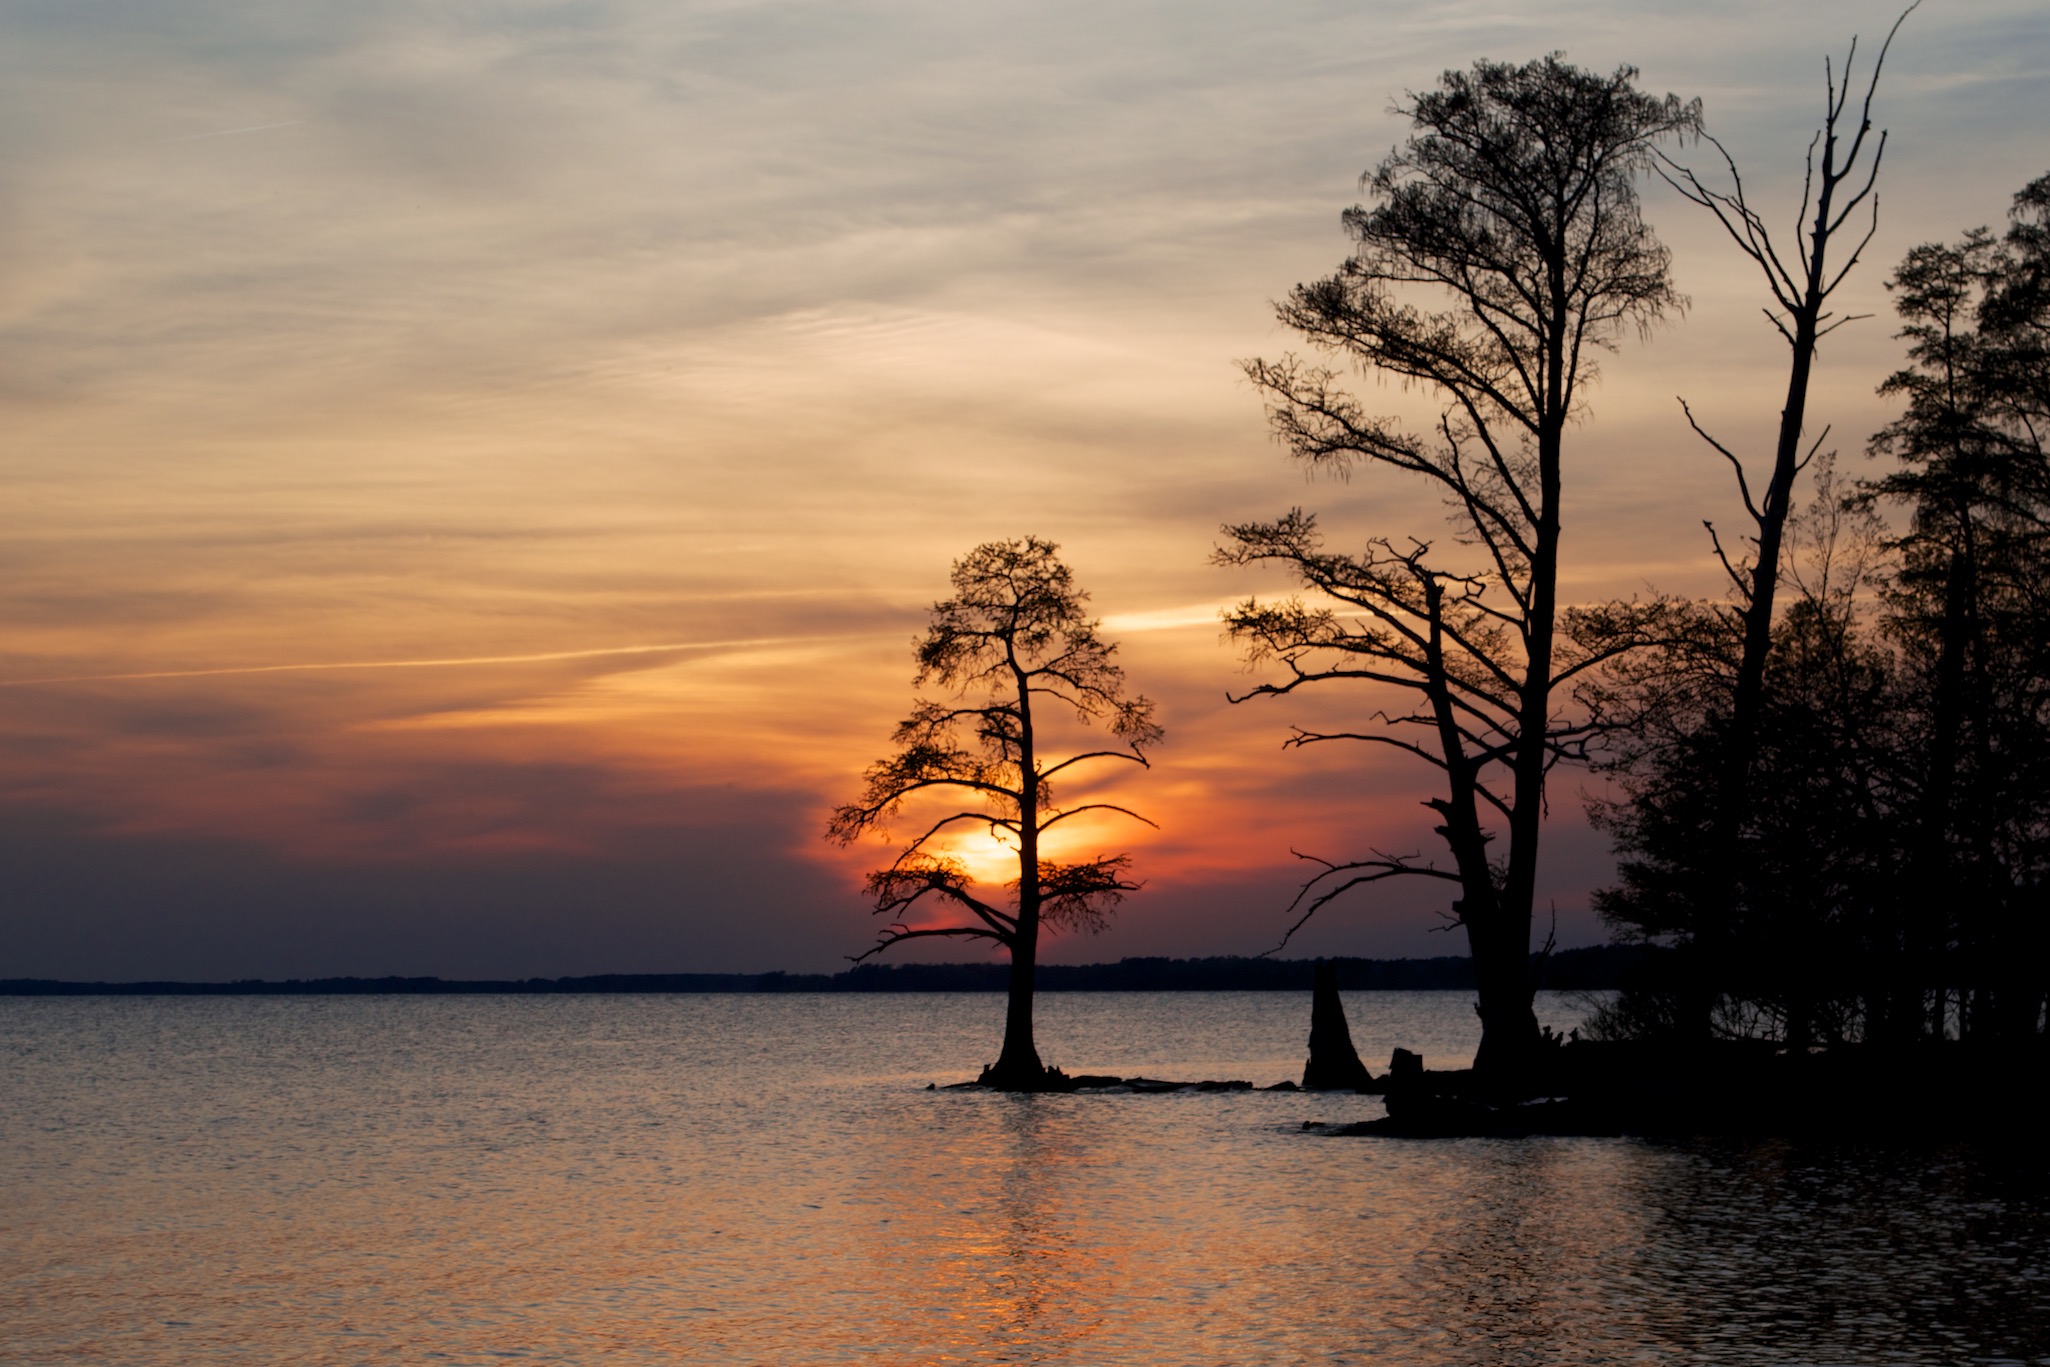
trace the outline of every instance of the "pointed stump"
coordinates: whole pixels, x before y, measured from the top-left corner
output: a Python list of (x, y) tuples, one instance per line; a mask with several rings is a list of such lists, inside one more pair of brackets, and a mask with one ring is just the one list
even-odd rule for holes
[(1352, 1042), (1337, 985), (1334, 965), (1320, 960), (1314, 968), (1312, 1016), (1308, 1056), (1301, 1085), (1304, 1090), (1337, 1090), (1376, 1091), (1375, 1080), (1360, 1059)]

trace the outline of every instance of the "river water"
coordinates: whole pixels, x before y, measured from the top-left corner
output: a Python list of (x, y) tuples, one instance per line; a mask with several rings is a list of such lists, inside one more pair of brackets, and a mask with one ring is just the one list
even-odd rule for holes
[[(1281, 1093), (1013, 1096), (939, 1090), (993, 1057), (1003, 1003), (993, 994), (0, 999), (0, 1362), (125, 1364), (434, 1362), (1287, 1364), (1874, 1363), (2050, 1362), (2050, 1182), (2037, 1135), (1942, 1147), (1572, 1139), (1409, 1141), (1309, 1136), (1301, 1123), (1378, 1115), (1374, 1098)], [(1061, 994), (1042, 996), (1042, 1054), (1071, 1071), (1275, 1081), (1300, 1074), (1308, 994)], [(1375, 1067), (1400, 1043), (1447, 1067), (1470, 1056), (1476, 1027), (1463, 993), (1349, 994), (1354, 1037)], [(1563, 1026), (1578, 1018), (1572, 1002), (1546, 998), (1540, 1015)]]

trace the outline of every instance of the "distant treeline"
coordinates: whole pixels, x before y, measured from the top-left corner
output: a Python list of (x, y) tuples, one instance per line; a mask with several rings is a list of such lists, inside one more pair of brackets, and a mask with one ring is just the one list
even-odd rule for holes
[[(330, 978), (277, 981), (84, 983), (37, 979), (0, 980), (0, 996), (654, 993), (947, 992), (1005, 990), (1008, 965), (990, 964), (863, 964), (837, 974), (621, 974), (516, 980), (446, 980), (434, 977)], [(1315, 960), (1216, 957), (1195, 959), (1129, 958), (1110, 964), (1038, 966), (1038, 986), (1041, 991), (1309, 991)], [(1424, 959), (1332, 958), (1342, 990), (1471, 990), (1474, 984), (1470, 960), (1459, 955)], [(1587, 990), (1619, 987), (1628, 971), (1652, 951), (1627, 945), (1560, 950), (1532, 961), (1535, 980), (1540, 989)]]

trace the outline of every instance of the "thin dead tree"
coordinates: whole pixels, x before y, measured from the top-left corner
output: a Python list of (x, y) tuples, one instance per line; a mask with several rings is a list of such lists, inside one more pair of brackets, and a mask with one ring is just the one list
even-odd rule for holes
[[(1731, 582), (1741, 643), (1725, 729), (1723, 768), (1710, 867), (1723, 886), (1709, 898), (1732, 914), (1744, 894), (1740, 845), (1751, 771), (1757, 751), (1784, 540), (1796, 480), (1828, 438), (1827, 427), (1803, 451), (1808, 391), (1819, 339), (1863, 315), (1834, 315), (1828, 302), (1857, 264), (1878, 229), (1877, 180), (1888, 134), (1873, 136), (1872, 105), (1891, 41), (1921, 0), (1916, 0), (1895, 21), (1877, 55), (1851, 130), (1848, 120), (1857, 43), (1853, 38), (1841, 82), (1826, 57), (1824, 120), (1808, 145), (1804, 185), (1791, 250), (1782, 251), (1761, 213), (1753, 207), (1734, 158), (1720, 140), (1702, 135), (1722, 160), (1729, 188), (1714, 187), (1693, 169), (1661, 153), (1660, 175), (1687, 199), (1712, 213), (1739, 250), (1760, 270), (1772, 302), (1763, 312), (1790, 350), (1790, 366), (1771, 467), (1758, 497), (1741, 456), (1705, 429), (1683, 397), (1680, 402), (1689, 427), (1731, 465), (1742, 506), (1751, 523), (1749, 560), (1725, 546), (1712, 521), (1705, 521), (1716, 557)], [(1696, 938), (1704, 981), (1694, 1013), (1700, 1030), (1707, 1030), (1716, 973), (1715, 926), (1705, 923)], [(1849, 252), (1831, 259), (1847, 230), (1861, 234)]]

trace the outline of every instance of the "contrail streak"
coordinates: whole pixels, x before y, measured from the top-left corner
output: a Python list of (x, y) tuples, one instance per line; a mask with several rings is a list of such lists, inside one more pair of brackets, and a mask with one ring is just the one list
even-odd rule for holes
[(248, 126), (169, 138), (159, 140), (160, 144), (176, 143), (222, 137), (301, 125), (303, 120), (287, 121)]
[(295, 663), (81, 675), (0, 681), (0, 688), (99, 682), (158, 680), (325, 671), (410, 669), (545, 662), (605, 657), (644, 655), (702, 650), (732, 649), (836, 640), (844, 636), (791, 636), (700, 642), (665, 643), (506, 655), (390, 660)]

